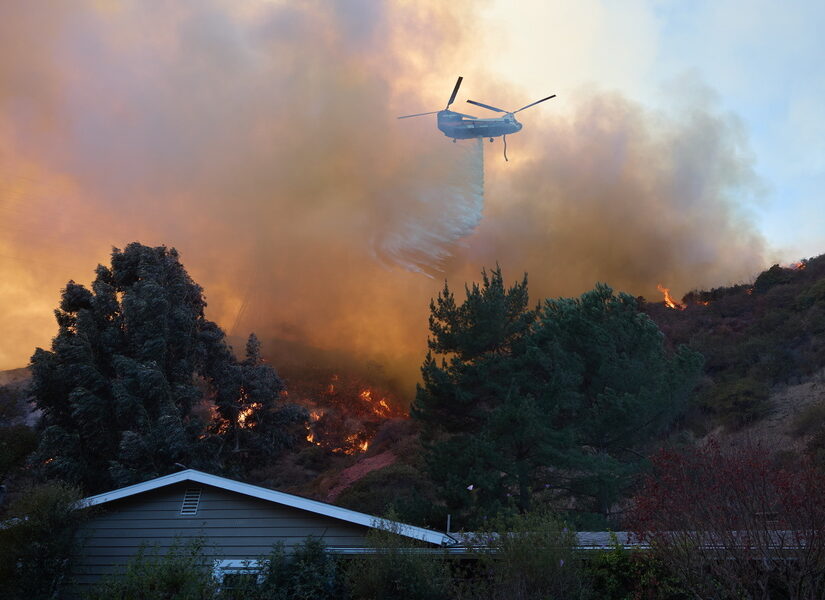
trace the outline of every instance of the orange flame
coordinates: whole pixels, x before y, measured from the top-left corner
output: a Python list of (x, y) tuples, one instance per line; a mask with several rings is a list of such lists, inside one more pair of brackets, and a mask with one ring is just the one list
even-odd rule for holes
[(370, 410), (377, 416), (383, 418), (401, 417), (406, 416), (405, 412), (390, 405), (384, 396), (376, 401), (372, 396), (373, 392), (370, 388), (364, 388), (359, 394), (360, 399), (369, 405)]
[(259, 403), (250, 404), (239, 412), (237, 419), (237, 423), (241, 428), (248, 427), (247, 421), (254, 413), (257, 410), (262, 407)]
[(666, 288), (661, 284), (657, 284), (657, 290), (664, 295), (664, 302), (666, 306), (672, 309), (683, 310), (687, 307), (684, 305), (675, 301), (670, 294), (670, 290)]
[(369, 440), (362, 440), (360, 434), (353, 434), (346, 437), (344, 441), (345, 443), (344, 447), (334, 451), (349, 455), (359, 452), (365, 452), (369, 446)]

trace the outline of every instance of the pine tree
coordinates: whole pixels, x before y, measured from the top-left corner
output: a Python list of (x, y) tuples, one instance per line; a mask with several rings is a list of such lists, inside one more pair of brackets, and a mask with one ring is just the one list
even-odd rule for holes
[(605, 515), (624, 489), (630, 476), (638, 469), (640, 452), (653, 436), (660, 434), (684, 408), (701, 366), (701, 357), (684, 347), (671, 354), (664, 347), (663, 335), (650, 319), (638, 311), (635, 298), (600, 285), (576, 299), (547, 300), (536, 311), (529, 308), (526, 278), (506, 290), (499, 267), (489, 275), (482, 273), (482, 284), (466, 288), (466, 300), (459, 306), (447, 285), (431, 306), (429, 353), (422, 367), (423, 384), (418, 390), (411, 414), (421, 422), (429, 469), (449, 509), (471, 520), (506, 509), (528, 511), (537, 495), (571, 493), (581, 507)]
[[(219, 398), (225, 403), (239, 402), (236, 374), (242, 371), (218, 326), (205, 318), (203, 291), (187, 274), (175, 250), (132, 243), (123, 250), (114, 249), (110, 267), (98, 266), (91, 290), (70, 281), (62, 292), (60, 307), (55, 313), (59, 328), (50, 351), (38, 348), (31, 360), (34, 404), (43, 412), (43, 431), (33, 462), (46, 477), (54, 477), (82, 485), (88, 491), (97, 491), (174, 471), (177, 464), (219, 471), (222, 467), (220, 453), (215, 453), (215, 436), (206, 436), (207, 418), (198, 417), (204, 395)], [(269, 386), (260, 388), (259, 403), (267, 392), (274, 398), (283, 385), (268, 365), (257, 376)]]

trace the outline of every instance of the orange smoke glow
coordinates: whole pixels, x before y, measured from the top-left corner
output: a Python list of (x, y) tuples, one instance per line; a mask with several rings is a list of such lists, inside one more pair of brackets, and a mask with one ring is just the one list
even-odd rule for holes
[[(87, 284), (112, 249), (134, 241), (177, 248), (190, 275), (208, 294), (207, 316), (229, 333), (237, 347), (254, 330), (270, 355), (279, 343), (292, 363), (336, 366), (340, 355), (361, 365), (379, 363), (401, 398), (412, 395), (427, 344), (428, 303), (448, 280), (453, 290), (478, 279), (480, 270), (500, 262), (508, 279), (529, 272), (531, 299), (582, 294), (597, 280), (634, 295), (651, 288), (659, 272), (684, 289), (741, 280), (762, 266), (763, 239), (752, 228), (743, 227), (730, 197), (745, 197), (756, 185), (738, 121), (710, 103), (661, 113), (618, 94), (569, 90), (568, 110), (538, 108), (518, 142), (522, 160), (504, 164), (497, 149), (483, 162), (483, 199), (477, 172), (467, 167), (471, 141), (454, 144), (435, 129), (435, 116), (399, 122), (394, 117), (441, 106), (460, 72), (467, 77), (461, 93), (512, 107), (555, 90), (522, 90), (488, 71), (484, 58), (493, 48), (481, 34), (489, 24), (470, 1), (357, 2), (345, 9), (335, 2), (189, 2), (164, 11), (142, 2), (117, 2), (118, 9), (101, 13), (99, 0), (58, 3), (29, 0), (0, 4), (0, 288), (0, 369), (24, 366), (37, 346), (47, 347), (57, 329), (52, 312), (68, 279)], [(373, 387), (368, 401), (373, 415), (401, 416)], [(329, 383), (328, 395), (338, 394), (343, 382)], [(699, 246), (706, 261), (687, 260)], [(681, 148), (665, 160), (661, 148)], [(286, 361), (267, 355), (280, 371)]]
[(679, 303), (674, 300), (670, 294), (670, 290), (666, 288), (661, 284), (657, 284), (657, 288), (664, 296), (664, 302), (666, 306), (673, 309), (682, 310), (686, 308), (684, 304)]

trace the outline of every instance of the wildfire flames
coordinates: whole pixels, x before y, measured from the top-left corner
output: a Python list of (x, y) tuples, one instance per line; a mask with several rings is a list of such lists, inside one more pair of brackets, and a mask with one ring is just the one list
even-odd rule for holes
[(242, 428), (250, 426), (249, 419), (255, 412), (261, 408), (261, 405), (257, 403), (253, 403), (248, 405), (238, 413), (237, 422), (238, 426)]
[(305, 406), (309, 412), (309, 420), (306, 441), (334, 453), (351, 455), (367, 451), (371, 441), (381, 424), (389, 419), (408, 417), (406, 411), (401, 408), (389, 392), (352, 376), (332, 374), (326, 380), (314, 381), (301, 378), (289, 378), (290, 393), (289, 401)]
[(683, 310), (687, 307), (683, 304), (679, 303), (674, 300), (670, 294), (670, 290), (666, 288), (661, 284), (657, 284), (657, 288), (664, 296), (664, 302), (666, 306), (672, 309)]
[[(281, 401), (306, 407), (309, 415), (305, 439), (309, 443), (336, 454), (351, 455), (366, 452), (379, 427), (387, 420), (409, 417), (407, 413), (388, 390), (351, 375), (325, 374), (312, 373), (288, 378), (289, 391), (281, 391)], [(247, 401), (246, 393), (240, 399), (242, 407), (234, 418), (236, 425), (242, 429), (255, 427), (257, 413), (264, 408), (260, 403)], [(221, 418), (217, 407), (211, 401), (208, 408), (212, 420), (217, 423), (216, 428), (219, 433), (227, 432), (233, 421)]]

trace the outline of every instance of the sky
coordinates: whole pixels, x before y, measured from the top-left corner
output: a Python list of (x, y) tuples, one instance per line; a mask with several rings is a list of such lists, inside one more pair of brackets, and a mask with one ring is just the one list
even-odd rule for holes
[[(456, 291), (499, 263), (508, 282), (528, 273), (533, 299), (581, 294), (599, 281), (632, 294), (658, 300), (660, 282), (680, 296), (690, 290), (750, 281), (763, 267), (825, 253), (825, 219), (817, 201), (825, 167), (825, 116), (820, 104), (825, 78), (817, 60), (825, 54), (820, 35), (825, 10), (814, 3), (743, 2), (583, 1), (326, 2), (199, 1), (11, 0), (0, 4), (0, 369), (24, 366), (36, 346), (47, 347), (56, 329), (52, 312), (68, 279), (88, 285), (96, 265), (131, 241), (174, 247), (208, 299), (207, 314), (229, 332), (236, 344), (254, 330), (274, 357), (356, 361), (412, 383), (426, 349), (428, 303), (447, 282)], [(433, 116), (397, 121), (396, 115), (442, 109), (459, 74), (465, 78), (454, 109), (467, 112), (466, 98), (513, 109), (553, 93), (558, 97), (518, 114), (525, 129), (508, 138), (509, 163), (503, 159), (501, 140), (451, 142), (436, 129)]]
[(505, 0), (488, 5), (488, 16), (502, 27), (497, 41), (502, 51), (494, 56), (495, 71), (527, 89), (533, 82), (566, 90), (585, 85), (617, 90), (652, 107), (665, 107), (674, 100), (667, 91), (680, 81), (691, 80), (714, 98), (718, 105), (741, 121), (763, 189), (750, 207), (759, 231), (764, 234), (777, 259), (789, 261), (821, 254), (825, 245), (825, 214), (820, 208), (825, 175), (825, 71), (821, 62), (825, 52), (825, 38), (820, 34), (825, 23), (825, 4), (808, 0), (788, 3), (767, 0), (625, 1), (548, 2), (539, 0), (522, 0), (516, 7)]

